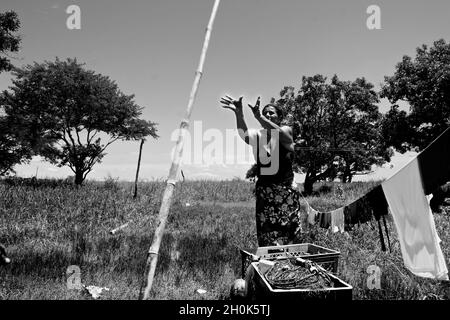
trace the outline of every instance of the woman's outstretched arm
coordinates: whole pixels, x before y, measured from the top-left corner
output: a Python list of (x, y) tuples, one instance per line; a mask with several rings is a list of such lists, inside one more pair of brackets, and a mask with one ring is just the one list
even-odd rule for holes
[(262, 115), (261, 116), (256, 118), (263, 128), (269, 130), (274, 130), (278, 131), (280, 144), (282, 145), (288, 150), (293, 152), (294, 150), (294, 145), (292, 128), (288, 126), (281, 126), (281, 127), (276, 124), (272, 122)]
[(248, 144), (250, 143), (250, 134), (246, 123), (244, 117), (242, 102), (243, 97), (241, 96), (238, 101), (227, 95), (221, 98), (220, 103), (225, 104), (221, 107), (234, 111), (236, 118), (236, 122), (239, 136), (243, 140)]

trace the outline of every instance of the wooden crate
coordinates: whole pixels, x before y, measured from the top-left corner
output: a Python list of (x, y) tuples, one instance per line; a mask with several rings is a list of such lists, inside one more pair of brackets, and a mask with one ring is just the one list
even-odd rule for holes
[(242, 278), (245, 278), (246, 271), (251, 262), (255, 261), (254, 257), (263, 258), (267, 260), (276, 260), (288, 256), (287, 252), (291, 255), (312, 261), (320, 265), (328, 271), (337, 274), (340, 252), (310, 243), (300, 243), (302, 244), (297, 244), (277, 246), (259, 247), (254, 254), (241, 248), (242, 268), (241, 272), (242, 274)]
[(253, 284), (254, 286), (252, 290), (252, 300), (259, 300), (270, 299), (271, 301), (282, 300), (282, 301), (291, 300), (352, 300), (352, 291), (353, 287), (329, 272), (328, 273), (333, 282), (334, 287), (315, 290), (307, 289), (275, 289), (269, 284), (264, 275), (262, 275), (258, 268), (258, 262), (253, 262), (251, 265), (254, 270)]

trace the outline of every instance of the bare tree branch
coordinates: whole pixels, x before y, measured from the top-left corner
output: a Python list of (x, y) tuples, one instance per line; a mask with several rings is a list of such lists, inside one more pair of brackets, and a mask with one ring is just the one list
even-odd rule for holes
[(92, 141), (99, 131), (98, 130), (94, 130), (94, 133), (88, 142), (89, 142), (90, 145)]
[(68, 126), (67, 129), (65, 131), (68, 135), (72, 143), (72, 145), (74, 148), (76, 144), (71, 134), (70, 129)]
[(91, 172), (92, 169), (94, 164), (96, 163), (94, 162), (91, 167), (86, 169), (84, 172), (83, 176), (83, 180), (86, 178), (87, 174)]
[(75, 127), (76, 135), (77, 135), (77, 139), (79, 146), (82, 146), (82, 144), (80, 140), (79, 131), (77, 127)]
[(89, 138), (91, 131), (91, 129), (89, 128), (85, 129), (87, 130), (87, 135), (86, 139), (88, 146), (90, 143), (90, 136)]
[(112, 143), (118, 140), (120, 137), (115, 137), (117, 138), (112, 139), (102, 148), (100, 153), (101, 153)]

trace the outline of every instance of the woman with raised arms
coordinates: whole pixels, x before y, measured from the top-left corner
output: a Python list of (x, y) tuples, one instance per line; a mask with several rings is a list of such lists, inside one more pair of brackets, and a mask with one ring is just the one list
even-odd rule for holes
[(259, 246), (283, 245), (293, 243), (300, 227), (299, 206), (298, 192), (292, 186), (294, 176), (292, 165), (294, 153), (294, 146), (292, 130), (290, 126), (282, 126), (283, 112), (277, 104), (267, 104), (260, 112), (260, 96), (254, 106), (248, 105), (257, 121), (261, 124), (262, 128), (258, 130), (248, 129), (244, 116), (241, 97), (237, 100), (227, 95), (220, 100), (224, 107), (233, 111), (236, 117), (237, 128), (240, 136), (246, 143), (252, 146), (254, 152), (256, 163), (255, 167), (257, 180), (255, 189), (256, 201), (256, 225), (258, 242)]

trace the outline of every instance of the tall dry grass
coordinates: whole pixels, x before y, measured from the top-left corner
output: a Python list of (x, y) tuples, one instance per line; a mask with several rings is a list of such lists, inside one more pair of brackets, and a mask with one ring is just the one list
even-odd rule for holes
[[(72, 264), (80, 267), (82, 284), (111, 288), (101, 296), (105, 299), (137, 299), (142, 282), (146, 255), (151, 242), (164, 185), (163, 181), (140, 183), (138, 198), (133, 200), (133, 184), (108, 179), (104, 182), (87, 182), (85, 186), (78, 188), (64, 181), (11, 179), (0, 183), (0, 242), (6, 245), (14, 263), (0, 270), (0, 299), (91, 299), (79, 290), (68, 290), (66, 269)], [(254, 215), (253, 183), (241, 180), (227, 181), (187, 181), (177, 185), (175, 195), (160, 252), (152, 296), (156, 299), (227, 299), (232, 281), (240, 277), (241, 263), (239, 248), (256, 249), (256, 233)], [(389, 222), (392, 252), (381, 251), (377, 224), (370, 223), (357, 226), (347, 234), (331, 234), (325, 230), (314, 227), (299, 237), (298, 241), (318, 244), (341, 252), (338, 276), (353, 286), (353, 299), (421, 299), (425, 297), (444, 298), (446, 289), (437, 282), (413, 276), (404, 268), (393, 224)], [(322, 183), (315, 186), (316, 194), (306, 199), (312, 206), (320, 210), (332, 210), (352, 201), (375, 185), (375, 183), (354, 183), (350, 184)], [(448, 265), (450, 254), (450, 217), (445, 212), (434, 216), (441, 242), (441, 246)], [(378, 265), (382, 272), (380, 290), (368, 290), (366, 268), (371, 265)], [(127, 222), (128, 226), (115, 235), (109, 234), (110, 230)], [(196, 289), (204, 289), (207, 293), (199, 294)]]

